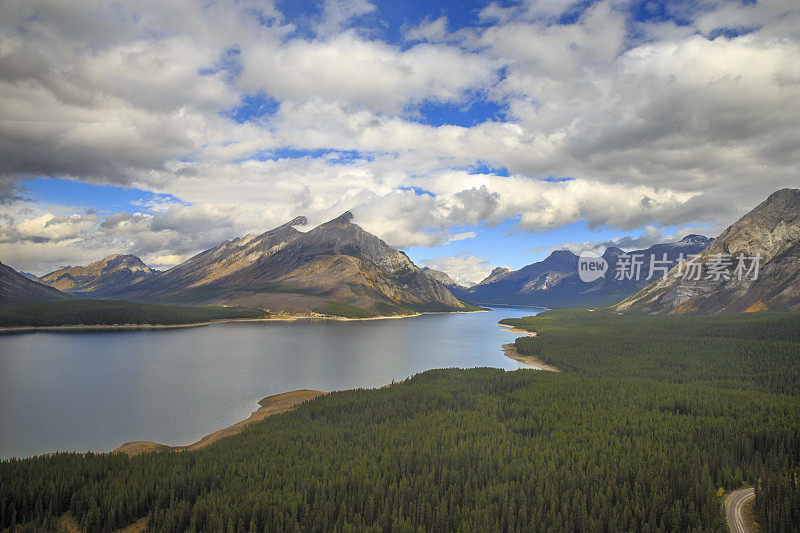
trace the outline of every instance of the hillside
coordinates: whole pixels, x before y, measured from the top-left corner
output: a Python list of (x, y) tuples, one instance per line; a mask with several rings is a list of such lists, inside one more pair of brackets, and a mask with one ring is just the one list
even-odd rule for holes
[[(703, 266), (699, 275), (686, 264), (672, 268), (667, 278), (658, 280), (615, 306), (616, 310), (623, 312), (671, 313), (690, 312), (706, 312), (710, 313), (800, 309), (800, 189), (783, 189), (776, 192), (725, 230), (694, 262)], [(709, 269), (709, 265), (728, 261), (727, 276), (719, 276)], [(736, 274), (740, 256), (743, 260), (742, 276)], [(753, 268), (756, 255), (760, 257), (757, 268)]]
[(118, 297), (180, 303), (238, 305), (263, 308), (274, 312), (305, 313), (314, 311), (329, 314), (329, 310), (342, 308), (330, 304), (341, 304), (367, 316), (394, 314), (425, 310), (452, 310), (465, 308), (445, 286), (428, 276), (403, 254), (351, 222), (352, 214), (348, 212), (305, 233), (294, 228), (307, 222), (304, 217), (298, 217), (286, 224), (257, 236), (247, 236), (229, 241), (204, 252), (161, 274), (115, 293)]
[[(698, 253), (710, 243), (711, 239), (697, 235), (688, 235), (678, 242), (654, 245), (646, 249), (627, 252), (615, 247), (607, 248), (602, 257), (609, 265), (603, 277), (588, 283), (582, 281), (578, 274), (578, 256), (568, 250), (555, 251), (543, 261), (528, 265), (516, 271), (498, 267), (482, 282), (466, 291), (461, 297), (465, 300), (479, 304), (512, 304), (541, 306), (550, 308), (603, 306), (612, 304), (634, 293), (649, 283), (647, 279), (651, 260), (664, 261), (671, 265), (676, 263), (681, 254), (685, 256)], [(618, 277), (618, 268), (622, 260), (636, 256), (642, 265), (640, 276)]]
[(144, 264), (141, 259), (133, 255), (115, 254), (83, 266), (70, 266), (59, 269), (44, 276), (39, 279), (41, 283), (51, 286), (63, 292), (91, 294), (95, 296), (100, 296), (117, 291), (122, 288), (152, 277), (158, 274), (158, 272)]
[(60, 300), (69, 298), (69, 296), (53, 288), (34, 281), (19, 273), (12, 268), (0, 262), (0, 305), (6, 306), (10, 305), (27, 304)]

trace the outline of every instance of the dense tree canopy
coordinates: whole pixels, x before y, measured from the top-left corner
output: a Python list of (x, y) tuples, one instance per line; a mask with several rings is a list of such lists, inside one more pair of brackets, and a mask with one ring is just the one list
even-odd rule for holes
[[(539, 336), (517, 341), (520, 349), (564, 370), (560, 373), (488, 369), (428, 371), (391, 387), (330, 393), (251, 427), (241, 434), (193, 452), (155, 452), (131, 458), (121, 454), (80, 455), (66, 454), (0, 463), (0, 527), (55, 528), (60, 514), (69, 511), (87, 531), (109, 530), (146, 517), (150, 528), (157, 531), (321, 531), (326, 530), (457, 531), (727, 531), (721, 508), (721, 490), (760, 482), (760, 493), (797, 495), (792, 475), (800, 462), (800, 400), (796, 378), (800, 361), (796, 315), (694, 319), (636, 318), (562, 311), (513, 323), (535, 329)], [(768, 532), (797, 528), (797, 517), (780, 498), (771, 498), (762, 515)]]
[(203, 322), (220, 319), (251, 318), (265, 317), (268, 313), (257, 309), (214, 307), (189, 307), (148, 304), (117, 300), (89, 300), (76, 299), (72, 300), (4, 307), (0, 307), (0, 327), (32, 327), (78, 325), (101, 325), (146, 324), (173, 325)]

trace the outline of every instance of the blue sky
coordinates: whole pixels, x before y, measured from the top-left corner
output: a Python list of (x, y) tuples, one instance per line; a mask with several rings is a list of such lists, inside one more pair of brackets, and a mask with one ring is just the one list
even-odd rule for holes
[(314, 225), (352, 209), (356, 222), (425, 265), (446, 270), (462, 281), (478, 281), (494, 266), (520, 267), (546, 257), (553, 249), (641, 248), (694, 232), (714, 235), (777, 188), (797, 185), (797, 110), (785, 104), (800, 99), (798, 85), (780, 81), (800, 78), (800, 14), (792, 0), (749, 1), (545, 0), (462, 2), (340, 0), (206, 3), (187, 0), (161, 6), (123, 0), (111, 8), (80, 0), (65, 6), (36, 1), (0, 6), (0, 36), (9, 44), (0, 61), (0, 249), (0, 260), (38, 274), (65, 264), (82, 264), (116, 252), (136, 253), (154, 267), (165, 268), (223, 240), (265, 230), (303, 213)]

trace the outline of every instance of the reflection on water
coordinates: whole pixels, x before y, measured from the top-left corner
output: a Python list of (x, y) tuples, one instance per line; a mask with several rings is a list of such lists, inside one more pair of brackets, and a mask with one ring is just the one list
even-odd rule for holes
[(149, 440), (171, 444), (185, 444), (247, 417), (262, 397), (303, 387), (327, 391), (361, 387), (378, 387), (432, 368), (489, 366), (512, 370), (522, 365), (503, 356), (501, 346), (517, 336), (496, 325), (501, 318), (534, 315), (537, 309), (499, 308), (490, 312), (459, 314), (436, 314), (404, 319), (342, 322), (318, 321), (223, 323), (200, 328), (84, 333), (32, 333), (0, 336), (0, 457), (25, 456), (59, 450), (110, 450), (129, 440)]

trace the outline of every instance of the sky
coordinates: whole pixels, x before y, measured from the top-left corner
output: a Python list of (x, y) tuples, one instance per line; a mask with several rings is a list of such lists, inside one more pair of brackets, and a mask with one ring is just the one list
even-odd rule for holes
[(561, 248), (602, 251), (608, 245), (635, 250), (695, 233), (715, 235), (778, 189), (800, 184), (800, 4), (796, 0), (736, 1), (531, 0), (498, 2), (327, 0), (311, 1), (3, 0), (0, 4), (0, 262), (41, 275), (62, 266), (84, 264), (114, 253), (134, 253), (154, 268), (166, 269), (228, 238), (269, 230), (299, 215), (307, 215), (311, 227), (351, 210), (354, 222), (405, 252), (419, 265), (445, 270), (459, 282), (479, 282), (495, 265), (517, 269)]

